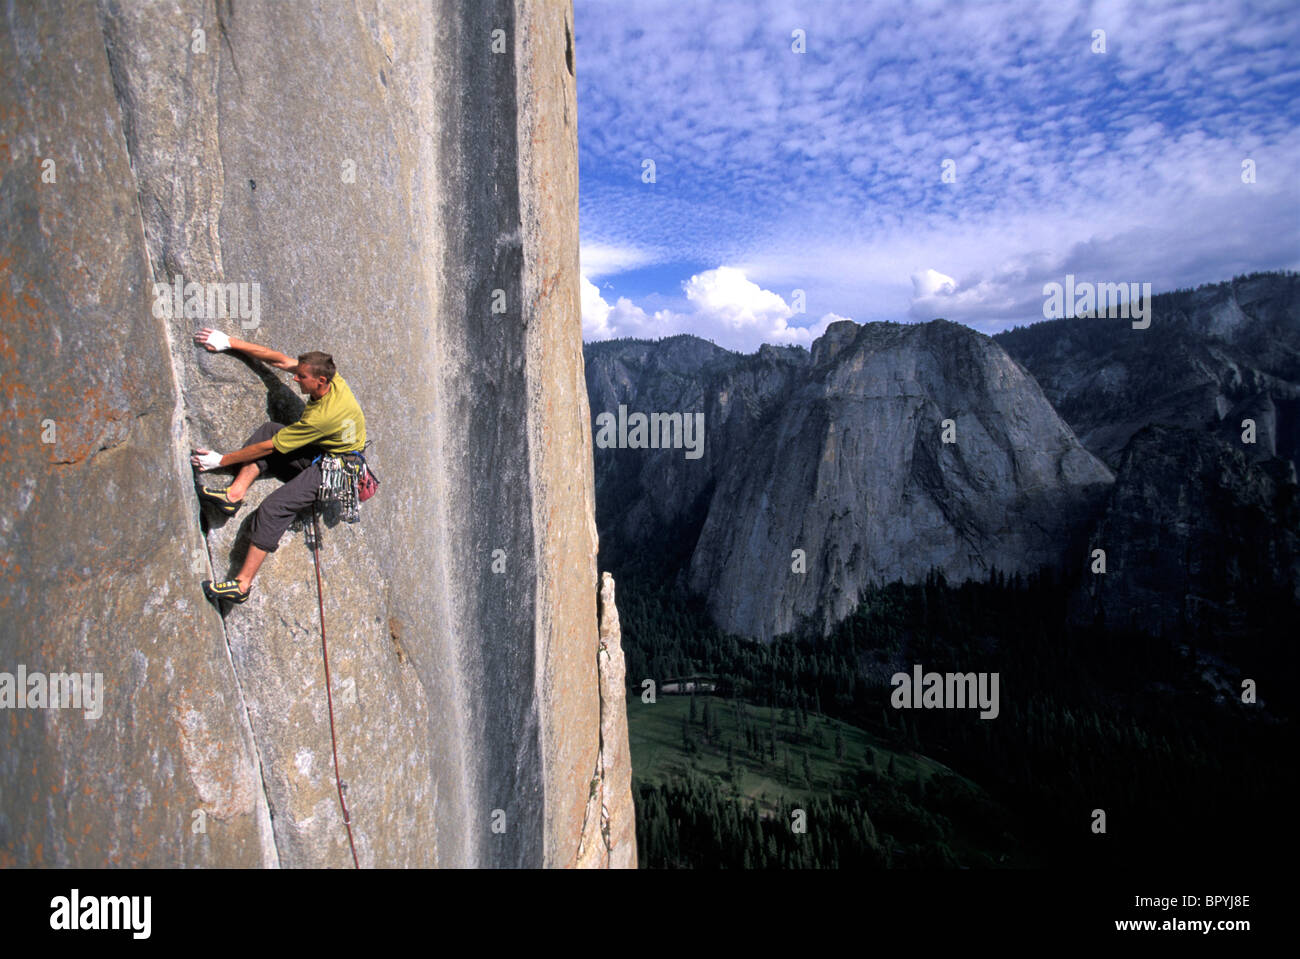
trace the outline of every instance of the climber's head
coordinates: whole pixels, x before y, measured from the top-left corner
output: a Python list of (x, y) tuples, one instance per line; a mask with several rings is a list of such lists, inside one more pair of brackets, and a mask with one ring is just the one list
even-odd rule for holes
[(328, 354), (318, 351), (312, 351), (299, 355), (298, 360), (298, 367), (294, 379), (303, 393), (319, 399), (324, 394), (336, 371), (332, 357)]

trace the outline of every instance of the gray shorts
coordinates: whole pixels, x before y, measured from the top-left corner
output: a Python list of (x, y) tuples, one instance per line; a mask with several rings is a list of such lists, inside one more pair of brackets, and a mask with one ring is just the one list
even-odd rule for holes
[[(255, 462), (262, 477), (269, 473), (284, 481), (283, 485), (264, 500), (253, 514), (248, 526), (248, 538), (252, 544), (268, 552), (275, 552), (281, 538), (299, 511), (309, 508), (315, 500), (321, 477), (320, 463), (313, 464), (311, 460), (326, 451), (313, 443), (284, 454), (274, 451)], [(268, 421), (250, 436), (244, 445), (250, 446), (270, 439), (286, 425)]]

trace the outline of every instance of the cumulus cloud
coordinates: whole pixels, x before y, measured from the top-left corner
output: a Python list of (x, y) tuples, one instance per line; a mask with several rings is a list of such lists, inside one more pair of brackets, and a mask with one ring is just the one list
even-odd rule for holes
[(940, 296), (948, 296), (956, 292), (957, 284), (954, 279), (932, 269), (927, 269), (911, 276), (914, 290), (914, 299), (922, 299)]
[(581, 276), (583, 340), (597, 340), (628, 337), (654, 339), (673, 335), (683, 331), (680, 327), (681, 317), (668, 310), (660, 310), (650, 314), (627, 298), (619, 296), (613, 305), (605, 300), (599, 290), (586, 276)]
[(760, 286), (747, 278), (742, 269), (721, 266), (692, 276), (682, 284), (687, 309), (679, 311), (663, 309), (650, 314), (625, 297), (621, 297), (612, 305), (605, 301), (597, 287), (583, 276), (582, 297), (584, 339), (591, 340), (625, 337), (655, 338), (686, 332), (742, 352), (752, 352), (764, 343), (809, 346), (830, 323), (847, 318), (829, 311), (812, 324), (801, 325), (797, 322), (802, 316), (781, 295)]
[(584, 340), (598, 340), (610, 338), (614, 335), (607, 321), (612, 308), (602, 297), (597, 287), (584, 274), (581, 278), (581, 309), (583, 336)]
[(791, 308), (780, 295), (763, 289), (748, 279), (742, 270), (723, 266), (716, 269), (692, 276), (683, 286), (688, 301), (695, 305), (698, 314), (709, 317), (712, 322), (737, 331), (768, 329), (782, 325), (792, 314)]

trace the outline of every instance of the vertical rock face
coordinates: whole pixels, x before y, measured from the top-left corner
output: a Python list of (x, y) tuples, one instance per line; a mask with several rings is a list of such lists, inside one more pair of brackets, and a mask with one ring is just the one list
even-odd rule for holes
[[(935, 567), (954, 579), (983, 579), (993, 570), (1027, 572), (1059, 563), (1072, 531), (1063, 517), (1111, 482), (1111, 473), (1080, 445), (1029, 377), (990, 339), (956, 324), (936, 321), (914, 326), (870, 324), (856, 330), (828, 330), (835, 347), (816, 345), (808, 384), (722, 473), (690, 565), (690, 587), (704, 596), (720, 628), (765, 639), (794, 628), (804, 617), (815, 617), (823, 631), (852, 611), (863, 587), (897, 578), (915, 582)], [(802, 551), (804, 571), (795, 570), (796, 551)]]
[[(192, 345), (192, 331), (207, 325), (286, 353), (329, 351), (362, 404), (381, 490), (356, 525), (326, 525), (320, 554), (341, 771), (362, 866), (570, 865), (575, 861), (602, 737), (591, 436), (581, 357), (577, 255), (576, 111), (571, 16), (568, 3), (144, 3), (26, 5), (0, 14), (5, 150), (0, 206), (7, 228), (0, 249), (0, 357), (5, 421), (0, 460), (16, 481), (0, 492), (0, 669), (102, 673), (103, 715), (48, 709), (0, 710), (0, 856), (6, 864), (343, 866), (352, 862), (335, 792), (312, 555), (293, 531), (263, 566), (249, 601), (222, 616), (203, 599), (199, 579), (232, 575), (243, 561), (242, 527), (276, 481), (258, 480), (237, 517), (202, 521), (191, 487), (190, 448), (235, 451), (264, 419), (292, 423), (303, 407), (285, 374)], [(156, 310), (155, 285), (177, 280), (257, 286), (257, 310), (226, 318)], [(47, 157), (58, 179), (41, 182)]]
[(617, 417), (620, 405), (632, 413), (703, 411), (706, 434), (699, 457), (687, 458), (682, 449), (596, 450), (597, 521), (602, 537), (602, 555), (609, 564), (634, 560), (646, 552), (647, 543), (668, 554), (672, 566), (688, 562), (720, 471), (734, 457), (741, 456), (755, 433), (780, 410), (803, 380), (809, 364), (807, 350), (764, 345), (754, 356), (739, 355), (687, 334), (655, 342), (625, 340), (586, 345), (586, 377), (593, 417), (605, 413)]
[(581, 868), (636, 868), (635, 812), (631, 802), (631, 772), (629, 746), (626, 734), (625, 662), (621, 647), (621, 628), (615, 601), (615, 583), (610, 573), (604, 572), (600, 589), (600, 644), (599, 663), (601, 698), (601, 750), (591, 784), (577, 865)]
[[(700, 459), (686, 459), (680, 449), (597, 449), (596, 474), (604, 506), (597, 519), (614, 547), (611, 558), (636, 557), (636, 549), (663, 554), (667, 568), (682, 568), (690, 590), (703, 596), (720, 629), (765, 640), (795, 628), (807, 617), (824, 631), (853, 609), (862, 589), (877, 582), (922, 580), (935, 567), (953, 579), (983, 579), (995, 568), (1007, 574), (1058, 565), (1112, 479), (1111, 471), (1081, 446), (1029, 376), (994, 342), (974, 331), (945, 321), (910, 325), (833, 323), (808, 351), (765, 347), (752, 356), (737, 356), (687, 336), (654, 344), (623, 342), (589, 345), (587, 377), (594, 411), (704, 411), (706, 442)], [(951, 442), (944, 442), (945, 422), (951, 420)]]
[(1300, 457), (1300, 277), (1292, 273), (1258, 274), (1153, 297), (1149, 329), (1133, 330), (1128, 319), (1078, 318), (1039, 323), (994, 338), (1038, 379), (1046, 393), (1091, 451), (1116, 467), (1117, 478), (1089, 535), (1088, 550), (1105, 550), (1106, 574), (1086, 574), (1071, 611), (1076, 620), (1159, 633), (1196, 635), (1198, 644), (1225, 637), (1279, 634), (1300, 598), (1296, 470)]

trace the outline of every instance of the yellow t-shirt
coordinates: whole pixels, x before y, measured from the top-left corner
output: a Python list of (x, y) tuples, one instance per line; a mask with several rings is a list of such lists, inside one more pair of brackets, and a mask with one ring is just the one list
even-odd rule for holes
[(365, 423), (363, 412), (344, 378), (336, 372), (329, 389), (321, 398), (308, 401), (299, 421), (278, 431), (272, 439), (274, 449), (281, 453), (288, 453), (297, 448), (313, 443), (331, 452), (351, 452), (363, 450), (366, 442)]

